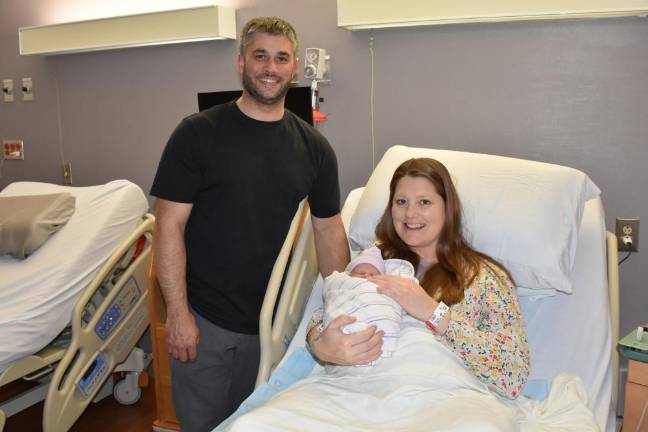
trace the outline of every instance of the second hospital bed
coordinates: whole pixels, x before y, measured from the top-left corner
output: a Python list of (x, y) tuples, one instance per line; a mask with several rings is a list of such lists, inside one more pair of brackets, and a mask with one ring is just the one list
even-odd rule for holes
[[(22, 378), (37, 383), (30, 391), (0, 403), (0, 431), (4, 416), (10, 416), (34, 403), (44, 399), (43, 431), (67, 431), (83, 412), (89, 403), (111, 391), (121, 403), (132, 403), (139, 398), (138, 375), (145, 367), (148, 359), (142, 350), (134, 346), (148, 326), (146, 279), (150, 263), (150, 252), (154, 219), (147, 213), (148, 203), (140, 188), (127, 180), (116, 180), (103, 185), (86, 187), (69, 187), (37, 182), (19, 182), (10, 184), (0, 193), (0, 197), (9, 197), (69, 193), (76, 199), (74, 212), (67, 223), (24, 260), (8, 256), (0, 256), (0, 387)], [(112, 386), (111, 373), (117, 370), (126, 371), (126, 377)]]
[[(585, 402), (597, 426), (590, 429), (575, 428), (566, 430), (599, 430), (608, 432), (615, 431), (618, 360), (616, 349), (618, 330), (618, 274), (616, 237), (606, 232), (604, 212), (597, 188), (591, 184), (588, 192), (575, 197), (582, 200), (573, 235), (573, 266), (568, 274), (572, 293), (519, 289), (520, 304), (528, 333), (532, 367), (525, 394), (539, 400), (521, 421), (520, 430), (552, 430), (551, 416), (557, 413), (569, 416), (570, 407), (548, 401), (552, 383), (559, 377), (577, 377), (583, 384)], [(231, 418), (218, 427), (217, 431), (224, 430), (240, 415), (254, 409), (299, 378), (308, 375), (314, 362), (305, 349), (305, 328), (312, 311), (322, 303), (322, 278), (318, 278), (316, 256), (308, 209), (300, 210), (296, 215), (270, 280), (260, 319), (261, 359), (256, 390)], [(341, 215), (353, 244), (354, 229), (373, 230), (376, 215), (369, 215), (368, 228), (358, 221), (358, 207), (366, 206), (366, 200), (372, 198), (377, 183), (386, 190), (388, 179), (398, 163), (410, 157), (432, 156), (446, 163), (452, 175), (455, 158), (482, 156), (458, 152), (447, 152), (397, 146), (388, 151), (372, 175), (367, 187), (353, 190), (347, 198)], [(512, 173), (498, 172), (496, 177), (502, 180), (502, 190), (495, 193), (497, 197), (512, 191), (509, 182), (524, 182), (525, 178), (516, 178)], [(552, 165), (542, 163), (541, 169), (553, 170)], [(510, 209), (524, 214), (524, 206)], [(466, 207), (465, 197), (459, 184), (459, 192)], [(532, 196), (527, 199), (541, 200), (547, 197)], [(469, 165), (466, 172), (480, 169)], [(550, 207), (556, 203), (541, 203)]]

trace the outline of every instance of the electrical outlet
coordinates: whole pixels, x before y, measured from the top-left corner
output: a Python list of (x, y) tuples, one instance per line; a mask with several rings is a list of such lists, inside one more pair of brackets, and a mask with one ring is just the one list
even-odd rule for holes
[(639, 230), (640, 218), (616, 218), (616, 234), (618, 241), (618, 250), (624, 252), (638, 252), (639, 246)]
[(2, 140), (3, 150), (3, 156), (5, 160), (24, 160), (23, 140)]
[(67, 162), (65, 162), (62, 167), (63, 173), (63, 184), (66, 185), (72, 185), (72, 180), (71, 163)]

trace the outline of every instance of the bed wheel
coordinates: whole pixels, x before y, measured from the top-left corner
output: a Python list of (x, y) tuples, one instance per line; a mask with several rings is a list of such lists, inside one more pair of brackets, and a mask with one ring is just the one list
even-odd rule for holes
[(113, 395), (118, 402), (122, 405), (131, 405), (136, 403), (140, 399), (141, 395), (141, 388), (136, 385), (134, 386), (130, 384), (128, 379), (123, 379), (115, 384), (113, 391)]

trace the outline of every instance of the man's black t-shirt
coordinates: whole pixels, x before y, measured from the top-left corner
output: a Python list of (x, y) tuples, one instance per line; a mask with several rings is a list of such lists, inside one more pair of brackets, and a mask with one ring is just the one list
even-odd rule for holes
[(152, 195), (170, 201), (194, 204), (185, 229), (185, 240), (187, 255), (187, 287), (189, 303), (195, 310), (214, 324), (238, 333), (257, 334), (259, 313), (272, 267), (300, 201), (307, 196), (312, 214), (320, 219), (333, 216), (340, 212), (339, 186), (335, 154), (326, 139), (312, 127), (286, 109), (282, 121), (264, 122), (246, 117), (234, 102), (213, 107), (183, 120), (172, 134), (163, 153), (151, 191)]

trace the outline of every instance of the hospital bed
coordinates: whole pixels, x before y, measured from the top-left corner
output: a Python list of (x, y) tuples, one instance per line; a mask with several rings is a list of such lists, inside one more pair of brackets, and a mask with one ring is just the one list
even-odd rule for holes
[[(124, 179), (102, 185), (87, 187), (69, 187), (43, 183), (23, 182), (12, 183), (0, 193), (0, 197), (69, 193), (75, 197), (75, 211), (64, 226), (24, 260), (5, 255), (0, 258), (0, 387), (20, 379), (33, 381), (35, 386), (27, 392), (0, 404), (0, 431), (4, 419), (44, 399), (43, 430), (47, 432), (67, 431), (83, 412), (90, 402), (101, 398), (112, 392), (120, 403), (131, 404), (139, 398), (138, 379), (151, 357), (135, 346), (148, 325), (146, 280), (149, 267), (154, 217), (146, 212), (149, 204), (140, 188)], [(121, 371), (124, 378), (113, 385), (113, 373)]]
[[(506, 202), (518, 187), (534, 183), (533, 176), (524, 174), (528, 163), (530, 172), (538, 168), (540, 183), (544, 182), (544, 170), (550, 172), (549, 177), (567, 175), (554, 185), (565, 190), (560, 181), (574, 181), (573, 196), (575, 203), (571, 232), (565, 232), (571, 245), (572, 261), (567, 276), (568, 293), (553, 289), (518, 289), (522, 311), (528, 333), (532, 364), (530, 377), (524, 395), (537, 400), (537, 405), (550, 394), (551, 385), (557, 377), (578, 377), (586, 394), (587, 407), (600, 431), (615, 431), (618, 364), (616, 346), (618, 335), (618, 295), (617, 239), (606, 230), (603, 208), (597, 187), (582, 173), (562, 172), (562, 167), (520, 160), (523, 176), (517, 176), (505, 166), (475, 180), (488, 185), (494, 181), (503, 188), (494, 194), (500, 202)], [(322, 303), (322, 280), (318, 273), (312, 228), (307, 208), (300, 207), (273, 270), (260, 317), (261, 359), (256, 390), (233, 416), (215, 430), (223, 430), (238, 416), (255, 408), (300, 377), (308, 374), (305, 345), (305, 328), (312, 311)], [(369, 180), (367, 187), (353, 190), (347, 198), (342, 211), (342, 217), (351, 241), (352, 254), (360, 249), (353, 241), (358, 238), (357, 230), (371, 233), (387, 199), (376, 194), (376, 189), (388, 194), (388, 182), (397, 164), (411, 157), (433, 157), (445, 163), (454, 178), (464, 205), (464, 218), (470, 226), (476, 214), (466, 199), (466, 188), (471, 187), (471, 172), (492, 165), (494, 156), (396, 146), (387, 152)], [(366, 211), (367, 200), (382, 199), (373, 214)], [(553, 212), (558, 212), (557, 203), (541, 202)], [(513, 207), (507, 210), (524, 213), (524, 203), (519, 202), (520, 207)], [(541, 218), (529, 217), (529, 230)], [(535, 410), (535, 415), (541, 417), (540, 410), (549, 411), (547, 404)], [(521, 199), (543, 200), (548, 198), (531, 195)], [(466, 164), (461, 160), (464, 156), (477, 159)], [(517, 264), (504, 261), (509, 270)], [(480, 233), (469, 233), (478, 242)], [(495, 232), (499, 229), (496, 221), (491, 221)], [(480, 200), (475, 207), (489, 206)], [(494, 217), (502, 217), (491, 207)], [(482, 198), (471, 195), (477, 202)], [(515, 163), (517, 159), (503, 158)]]

